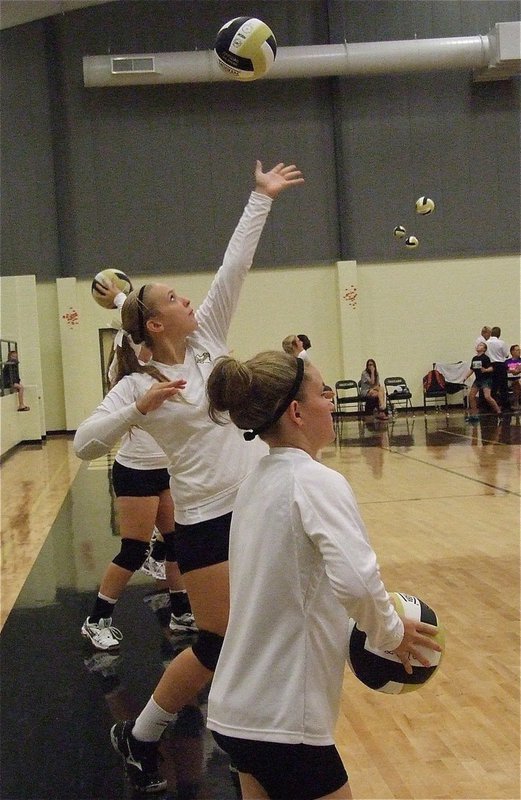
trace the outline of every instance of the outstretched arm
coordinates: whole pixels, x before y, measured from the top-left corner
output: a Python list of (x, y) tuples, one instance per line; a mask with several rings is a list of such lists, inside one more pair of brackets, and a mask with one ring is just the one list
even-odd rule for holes
[(281, 162), (267, 172), (263, 172), (262, 163), (257, 159), (255, 171), (255, 191), (274, 199), (283, 191), (292, 186), (304, 183), (304, 179), (300, 170), (294, 165), (285, 165)]

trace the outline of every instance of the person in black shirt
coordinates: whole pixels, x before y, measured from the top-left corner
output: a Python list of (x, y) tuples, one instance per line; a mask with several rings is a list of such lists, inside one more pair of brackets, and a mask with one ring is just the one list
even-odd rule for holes
[(2, 372), (3, 385), (4, 389), (14, 388), (18, 394), (18, 411), (28, 411), (31, 409), (24, 404), (24, 387), (20, 380), (18, 354), (16, 350), (11, 350), (8, 355), (8, 361), (4, 364)]
[(480, 390), (484, 398), (496, 414), (500, 414), (501, 410), (491, 395), (493, 369), (490, 358), (486, 355), (487, 345), (483, 342), (479, 342), (476, 347), (476, 355), (472, 358), (469, 371), (465, 377), (464, 381), (473, 374), (475, 379), (470, 389), (469, 398), (470, 415), (468, 419), (472, 422), (479, 419), (477, 411), (477, 395)]

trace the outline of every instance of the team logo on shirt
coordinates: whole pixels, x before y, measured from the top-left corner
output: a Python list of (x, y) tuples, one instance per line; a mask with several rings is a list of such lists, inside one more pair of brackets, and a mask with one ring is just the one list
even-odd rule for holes
[(212, 360), (209, 351), (205, 351), (199, 354), (196, 354), (195, 358), (195, 362), (199, 364), (200, 364), (213, 361)]

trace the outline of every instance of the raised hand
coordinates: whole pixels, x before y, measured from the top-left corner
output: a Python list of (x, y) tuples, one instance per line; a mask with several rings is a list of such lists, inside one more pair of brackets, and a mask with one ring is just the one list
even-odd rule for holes
[(281, 192), (290, 187), (304, 183), (304, 179), (300, 170), (294, 165), (285, 165), (281, 162), (267, 172), (263, 172), (262, 163), (257, 159), (255, 171), (255, 191), (264, 194), (273, 199), (277, 197)]

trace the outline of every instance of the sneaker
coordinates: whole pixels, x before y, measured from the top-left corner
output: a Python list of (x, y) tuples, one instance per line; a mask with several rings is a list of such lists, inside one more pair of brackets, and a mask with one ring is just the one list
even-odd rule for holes
[(169, 628), (171, 632), (176, 634), (191, 633), (197, 633), (198, 629), (195, 623), (195, 620), (191, 612), (187, 612), (179, 616), (175, 616), (172, 612), (170, 620)]
[(144, 595), (143, 602), (150, 607), (150, 609), (154, 612), (164, 608), (170, 608), (170, 598), (168, 590), (157, 590)]
[(158, 561), (150, 555), (148, 555), (140, 569), (144, 573), (149, 575), (155, 579), (160, 580), (166, 580), (165, 565), (165, 561)]
[(136, 739), (132, 736), (133, 721), (119, 721), (112, 727), (110, 733), (112, 745), (117, 752), (122, 756), (126, 775), (134, 790), (145, 793), (156, 793), (164, 791), (167, 787), (167, 781), (160, 774), (158, 770), (158, 748), (156, 742), (143, 742)]
[(108, 651), (113, 650), (119, 647), (119, 643), (123, 637), (121, 631), (111, 625), (112, 618), (99, 619), (99, 622), (90, 622), (88, 616), (81, 629), (81, 635), (90, 640), (95, 649), (103, 651)]

